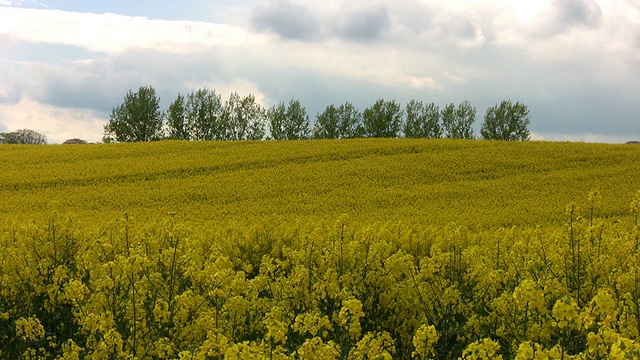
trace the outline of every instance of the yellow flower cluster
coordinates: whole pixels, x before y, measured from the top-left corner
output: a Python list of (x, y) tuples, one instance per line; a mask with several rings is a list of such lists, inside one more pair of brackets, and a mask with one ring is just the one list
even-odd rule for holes
[(20, 318), (15, 321), (15, 325), (16, 335), (23, 340), (36, 341), (43, 338), (45, 334), (45, 330), (37, 317), (32, 316), (28, 318)]
[(524, 279), (514, 290), (513, 294), (513, 298), (515, 302), (519, 309), (530, 309), (536, 311), (544, 311), (545, 306), (544, 293), (543, 291), (537, 288), (536, 284), (533, 280), (529, 279)]
[(497, 353), (500, 348), (498, 343), (488, 338), (484, 338), (484, 339), (471, 343), (464, 351), (460, 359), (477, 360), (501, 360), (502, 356)]
[(360, 320), (364, 315), (362, 308), (362, 303), (357, 299), (349, 299), (342, 302), (343, 306), (338, 314), (338, 324), (344, 328), (345, 328), (351, 338), (358, 339), (360, 335), (361, 331)]
[(265, 224), (244, 230), (231, 225), (202, 229), (170, 219), (159, 223), (136, 221), (129, 216), (98, 232), (87, 231), (71, 220), (53, 219), (44, 226), (30, 225), (1, 232), (0, 273), (3, 279), (0, 325), (9, 334), (0, 338), (1, 351), (8, 356), (69, 359), (82, 358), (235, 359), (268, 358), (292, 359), (457, 358), (468, 359), (621, 358), (639, 355), (640, 258), (636, 249), (635, 226), (622, 220), (592, 220), (578, 216), (564, 228), (503, 229), (473, 232), (459, 226), (421, 227), (393, 223), (359, 226), (343, 215), (336, 223), (315, 223), (276, 227)]
[(557, 301), (554, 306), (552, 312), (555, 320), (553, 324), (559, 328), (562, 329), (570, 325), (573, 325), (578, 328), (582, 325), (575, 320), (578, 320), (578, 309), (577, 304), (573, 301), (569, 299), (565, 300), (563, 299)]
[(435, 328), (433, 325), (427, 326), (428, 325), (423, 325), (416, 330), (412, 343), (415, 349), (412, 354), (414, 358), (425, 359), (430, 356), (434, 356), (434, 345), (438, 342), (439, 337)]

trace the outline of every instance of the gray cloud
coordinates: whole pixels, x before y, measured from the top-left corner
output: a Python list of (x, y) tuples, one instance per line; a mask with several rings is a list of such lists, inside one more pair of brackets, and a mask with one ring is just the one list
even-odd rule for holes
[(482, 15), (469, 9), (451, 9), (435, 4), (429, 4), (413, 2), (409, 2), (393, 6), (390, 17), (393, 21), (393, 42), (413, 49), (420, 48), (440, 53), (450, 51), (460, 48), (468, 49), (483, 45), (486, 41), (486, 34), (491, 32), (491, 21), (483, 21)]
[(549, 11), (540, 15), (542, 20), (539, 25), (538, 34), (547, 37), (564, 33), (574, 28), (596, 28), (600, 26), (602, 22), (602, 10), (596, 1), (592, 0), (554, 0)]
[(260, 5), (253, 9), (250, 21), (253, 28), (259, 31), (265, 31), (274, 33), (285, 39), (302, 40), (314, 39), (321, 34), (320, 22), (317, 17), (310, 8), (304, 5), (291, 2), (287, 0), (277, 0), (264, 5)]
[(332, 36), (351, 41), (362, 42), (368, 42), (380, 39), (391, 26), (391, 12), (387, 6), (371, 7), (359, 7), (348, 9), (341, 13), (323, 12), (304, 3), (297, 3), (287, 0), (276, 0), (254, 8), (251, 14), (250, 23), (256, 31), (273, 33), (284, 39), (295, 40), (323, 40)]
[(2, 78), (2, 83), (0, 83), (0, 104), (15, 104), (19, 102), (23, 93), (32, 93), (41, 89), (38, 78), (38, 69), (43, 67), (35, 63), (29, 64), (22, 64), (2, 59), (0, 62), (0, 78)]
[(8, 36), (0, 35), (0, 42), (6, 41), (7, 43), (11, 43), (11, 51), (2, 55), (5, 60), (17, 62), (39, 62), (46, 58), (46, 63), (61, 65), (68, 64), (81, 59), (92, 59), (106, 56), (107, 54), (85, 49), (79, 46), (59, 44), (52, 44), (41, 42), (22, 42), (14, 41)]
[[(0, 104), (16, 104), (20, 99), (21, 95), (19, 89), (13, 86), (13, 83), (10, 81), (8, 76), (1, 76), (5, 83), (0, 86)], [(0, 71), (0, 75), (4, 72)]]
[(35, 67), (27, 66), (20, 71), (24, 74), (39, 78), (41, 90), (35, 91), (35, 99), (48, 104), (64, 107), (84, 108), (108, 114), (113, 107), (121, 103), (124, 96), (128, 90), (135, 90), (144, 85), (151, 85), (155, 87), (163, 101), (175, 96), (178, 91), (182, 90), (180, 83), (211, 78), (223, 79), (222, 74), (226, 72), (217, 60), (217, 54), (209, 51), (190, 55), (179, 55), (149, 50), (137, 49), (85, 63), (76, 63), (65, 67), (52, 65)]
[(628, 136), (631, 141), (640, 135), (640, 123), (634, 120), (634, 115), (640, 111), (640, 105), (633, 103), (629, 96), (613, 89), (608, 93), (593, 93), (590, 88), (575, 89), (574, 87), (571, 91), (565, 90), (556, 99), (537, 99), (529, 100), (529, 106), (532, 110), (532, 122), (531, 127), (533, 131), (545, 133), (576, 134), (588, 134), (623, 137)]
[(390, 27), (391, 21), (388, 7), (380, 7), (375, 9), (364, 9), (352, 10), (346, 14), (340, 23), (337, 30), (337, 34), (347, 39), (357, 41), (371, 41), (379, 39)]
[(474, 24), (470, 21), (466, 19), (462, 18), (455, 18), (450, 20), (445, 28), (444, 26), (442, 33), (452, 37), (463, 39), (475, 39), (478, 34), (478, 30)]
[(566, 27), (579, 26), (583, 26), (589, 28), (594, 28), (600, 26), (602, 19), (602, 10), (596, 1), (592, 0), (554, 0), (554, 6), (557, 12), (557, 21), (562, 25)]
[(254, 63), (245, 75), (253, 80), (260, 90), (266, 95), (269, 106), (281, 101), (287, 101), (292, 98), (297, 98), (306, 109), (312, 121), (314, 121), (316, 114), (323, 111), (329, 104), (339, 105), (349, 101), (362, 111), (379, 98), (383, 98), (399, 100), (397, 88), (373, 83), (366, 79), (349, 79), (338, 75), (325, 73), (299, 68), (293, 70), (286, 64), (279, 66), (273, 66), (269, 64), (258, 64)]

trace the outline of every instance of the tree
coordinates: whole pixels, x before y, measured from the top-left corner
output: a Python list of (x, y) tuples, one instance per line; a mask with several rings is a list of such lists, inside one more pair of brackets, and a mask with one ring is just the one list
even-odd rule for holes
[(184, 96), (179, 93), (175, 101), (169, 106), (167, 114), (167, 123), (168, 139), (186, 140), (192, 140), (193, 124), (189, 123), (189, 118), (187, 117), (186, 100)]
[(442, 124), (443, 132), (443, 136), (447, 138), (452, 138), (452, 130), (454, 126), (455, 118), (455, 104), (449, 103), (442, 108), (441, 113)]
[(162, 138), (162, 132), (164, 115), (159, 106), (159, 99), (156, 95), (155, 89), (151, 86), (142, 86), (135, 94), (131, 90), (125, 95), (123, 104), (117, 107), (113, 108), (109, 121), (104, 127), (104, 131), (103, 142), (140, 142), (158, 140)]
[(297, 99), (291, 99), (287, 109), (287, 115), (285, 125), (285, 131), (287, 139), (292, 140), (298, 140), (309, 139), (311, 131), (309, 117), (305, 109)]
[(331, 106), (327, 106), (323, 113), (317, 114), (313, 132), (313, 137), (317, 139), (336, 139), (340, 137), (339, 130), (339, 122), (338, 109), (333, 105), (329, 105)]
[(317, 115), (312, 136), (317, 139), (351, 138), (362, 136), (362, 114), (349, 102), (346, 103), (337, 108), (333, 105), (328, 106), (323, 113)]
[(33, 130), (27, 129), (22, 129), (12, 132), (4, 133), (0, 133), (0, 143), (11, 144), (33, 144), (38, 145), (47, 144), (46, 136)]
[(347, 102), (340, 106), (338, 110), (339, 124), (339, 131), (342, 138), (351, 138), (362, 137), (364, 133), (362, 115), (358, 109), (354, 105), (349, 102)]
[(401, 129), (403, 112), (400, 108), (400, 105), (394, 101), (387, 101), (380, 99), (375, 103), (363, 111), (363, 126), (365, 136), (379, 138), (390, 138), (397, 137)]
[(193, 128), (192, 133), (192, 138), (196, 140), (228, 140), (228, 124), (225, 123), (223, 115), (223, 106), (220, 95), (216, 93), (213, 89), (202, 88), (188, 95), (186, 105), (186, 122)]
[(406, 119), (403, 130), (405, 137), (410, 138), (438, 138), (442, 137), (442, 128), (440, 124), (440, 111), (438, 106), (434, 103), (429, 103), (425, 105), (422, 101), (411, 100), (406, 107)]
[(254, 95), (250, 94), (242, 98), (234, 91), (224, 106), (224, 121), (228, 128), (229, 140), (259, 140), (265, 137), (265, 111), (262, 107), (256, 100)]
[(301, 105), (299, 101), (295, 99), (291, 99), (287, 108), (282, 102), (270, 108), (267, 114), (270, 126), (271, 138), (275, 140), (293, 140), (308, 139), (311, 132), (308, 115), (305, 108)]
[(270, 137), (274, 140), (285, 140), (284, 124), (286, 120), (286, 107), (283, 101), (273, 106), (267, 111), (267, 117), (269, 121), (270, 133)]
[(8, 132), (6, 133), (0, 133), (0, 143), (7, 144), (18, 144), (16, 136), (16, 132)]
[(71, 138), (73, 139), (68, 139), (63, 142), (62, 144), (87, 144), (87, 141), (79, 138)]
[(511, 141), (518, 140), (525, 141), (530, 139), (530, 133), (527, 126), (530, 124), (529, 110), (526, 105), (517, 102), (514, 104), (509, 100), (503, 100), (500, 105), (496, 105), (487, 109), (480, 132), (482, 137), (487, 140), (496, 140)]
[(443, 108), (441, 113), (442, 119), (442, 124), (446, 138), (467, 139), (473, 139), (474, 137), (472, 126), (475, 121), (476, 112), (476, 108), (472, 106), (470, 102), (466, 100), (456, 107), (452, 102)]

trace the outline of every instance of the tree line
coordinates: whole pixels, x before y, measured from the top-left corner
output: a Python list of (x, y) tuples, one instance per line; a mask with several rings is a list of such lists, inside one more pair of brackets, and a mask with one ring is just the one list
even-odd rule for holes
[(27, 129), (21, 129), (11, 132), (6, 132), (0, 133), (0, 144), (35, 144), (37, 145), (46, 144), (47, 142), (46, 136), (33, 130)]
[[(47, 144), (47, 139), (45, 135), (38, 132), (34, 130), (28, 129), (21, 129), (11, 132), (4, 132), (0, 133), (0, 144), (20, 144), (43, 145)], [(66, 139), (62, 144), (87, 144), (87, 141), (79, 138)]]
[[(252, 94), (241, 96), (234, 91), (225, 102), (214, 89), (202, 88), (185, 95), (179, 94), (165, 112), (161, 110), (155, 89), (151, 86), (142, 86), (136, 92), (130, 91), (125, 95), (123, 103), (113, 109), (108, 122), (104, 127), (103, 142), (138, 142), (168, 139), (193, 140), (290, 140), (355, 138), (362, 137), (385, 138), (446, 138), (469, 139), (476, 138), (472, 127), (476, 119), (476, 108), (467, 100), (457, 105), (450, 103), (440, 108), (436, 103), (412, 100), (403, 108), (397, 101), (380, 99), (361, 112), (350, 101), (340, 105), (330, 105), (322, 112), (317, 114), (313, 125), (304, 106), (296, 99), (291, 99), (288, 103), (280, 102), (265, 109)], [(480, 138), (492, 140), (529, 140), (529, 110), (525, 104), (506, 100), (486, 110), (480, 133)]]

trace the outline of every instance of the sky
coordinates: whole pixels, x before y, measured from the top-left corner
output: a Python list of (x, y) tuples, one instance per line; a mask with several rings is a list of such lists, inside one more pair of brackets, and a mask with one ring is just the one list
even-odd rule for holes
[(98, 143), (113, 108), (121, 104), (126, 93), (148, 85), (155, 87), (163, 110), (178, 96), (205, 87), (217, 90), (224, 101), (233, 90), (241, 95), (253, 94), (266, 107), (295, 98), (305, 106), (312, 120), (330, 104), (339, 105), (349, 101), (362, 111), (379, 99), (395, 100), (403, 106), (412, 99), (444, 105), (468, 100), (477, 108), (475, 131), (480, 129), (486, 109), (505, 100), (523, 103), (529, 107), (533, 140), (604, 142), (616, 143), (640, 139), (640, 2), (636, 0), (341, 0), (178, 0), (93, 0), (71, 1), (0, 0), (0, 132), (31, 129), (46, 135), (51, 144), (75, 137)]

